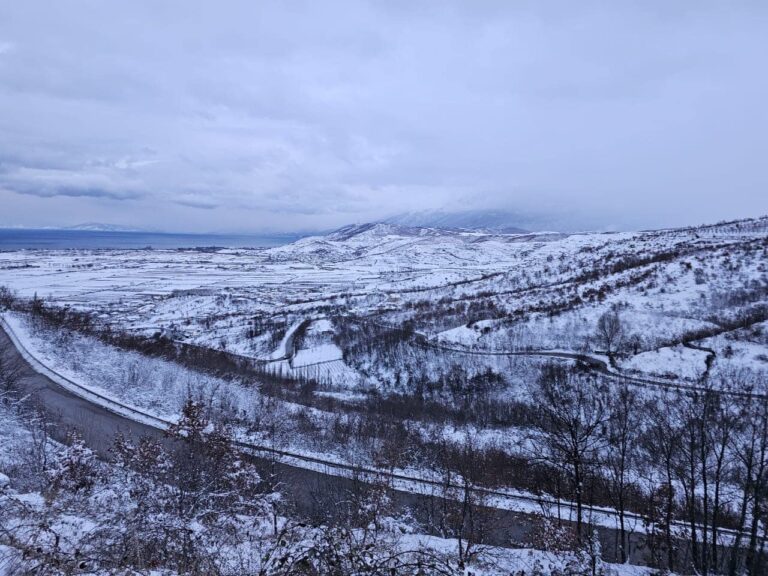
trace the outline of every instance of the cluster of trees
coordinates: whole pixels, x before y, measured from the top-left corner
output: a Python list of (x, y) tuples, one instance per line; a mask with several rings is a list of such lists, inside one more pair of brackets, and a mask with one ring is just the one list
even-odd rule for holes
[(487, 406), (492, 392), (502, 389), (505, 385), (505, 378), (479, 361), (475, 362), (467, 361), (460, 362), (443, 351), (427, 346), (422, 336), (413, 332), (412, 326), (408, 324), (398, 327), (357, 319), (337, 318), (335, 322), (334, 342), (342, 349), (345, 362), (363, 374), (381, 382), (384, 392), (391, 397), (408, 397), (411, 404), (435, 403), (443, 406), (442, 411), (446, 410), (479, 416), (483, 407)]
[(266, 335), (266, 341), (265, 345), (267, 349), (272, 350), (278, 345), (283, 338), (288, 328), (288, 323), (285, 317), (280, 316), (276, 317), (258, 314), (254, 316), (249, 320), (243, 333), (244, 338), (252, 340)]
[(669, 569), (694, 569), (701, 574), (762, 574), (768, 566), (763, 551), (768, 525), (768, 399), (735, 394), (753, 391), (756, 385), (764, 388), (765, 382), (755, 382), (742, 373), (726, 373), (706, 391), (644, 395), (625, 385), (608, 385), (593, 376), (553, 365), (543, 371), (535, 388), (541, 416), (533, 442), (537, 455), (562, 471), (567, 482), (559, 494), (575, 501), (578, 534), (584, 533), (584, 503), (593, 500), (596, 491), (604, 492), (620, 517), (617, 541), (621, 559), (626, 560), (630, 550), (626, 520), (630, 512), (642, 514), (649, 534), (643, 543), (657, 565)]

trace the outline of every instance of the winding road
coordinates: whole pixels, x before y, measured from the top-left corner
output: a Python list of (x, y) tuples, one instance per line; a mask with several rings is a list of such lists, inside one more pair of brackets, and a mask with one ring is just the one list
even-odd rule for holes
[[(493, 351), (450, 346), (438, 342), (423, 333), (415, 332), (411, 335), (413, 343), (421, 347), (448, 353), (473, 356), (496, 357), (539, 357), (578, 362), (593, 372), (616, 381), (639, 387), (688, 392), (703, 394), (707, 393), (717, 395), (764, 400), (768, 399), (768, 394), (752, 392), (719, 389), (710, 387), (698, 386), (677, 381), (655, 379), (639, 376), (614, 369), (602, 358), (584, 353), (562, 350), (507, 350)], [(371, 320), (361, 320), (362, 323), (369, 322), (377, 326), (393, 330), (402, 330), (402, 327)], [(708, 348), (688, 344), (692, 348), (707, 352), (714, 356), (714, 351)]]
[[(69, 431), (77, 430), (87, 444), (103, 456), (107, 456), (118, 434), (135, 440), (145, 435), (166, 441), (165, 430), (170, 423), (156, 416), (89, 389), (48, 368), (28, 350), (0, 315), (0, 353), (23, 364), (18, 387), (37, 404), (54, 424), (51, 431), (56, 440), (66, 441)], [(444, 506), (446, 486), (443, 482), (338, 462), (259, 445), (237, 442), (238, 447), (257, 461), (264, 473), (275, 476), (283, 487), (283, 492), (295, 507), (308, 517), (326, 521), (337, 502), (348, 499), (349, 493), (359, 492), (362, 485), (384, 481), (391, 487), (394, 502), (399, 507), (410, 509), (416, 518), (426, 520)], [(566, 519), (573, 516), (574, 505), (566, 501), (475, 487), (473, 491), (494, 505), (484, 508), (495, 528), (489, 533), (488, 544), (503, 545), (524, 541), (537, 522), (530, 512), (557, 509)], [(598, 526), (606, 559), (615, 558), (616, 529), (606, 526)], [(611, 509), (584, 505), (585, 518), (617, 520), (617, 513)], [(643, 562), (644, 534), (633, 533), (630, 539), (634, 562)], [(581, 356), (539, 352), (535, 354), (582, 360)], [(460, 498), (460, 487), (448, 484), (451, 500)], [(627, 513), (627, 520), (642, 526), (643, 516)]]

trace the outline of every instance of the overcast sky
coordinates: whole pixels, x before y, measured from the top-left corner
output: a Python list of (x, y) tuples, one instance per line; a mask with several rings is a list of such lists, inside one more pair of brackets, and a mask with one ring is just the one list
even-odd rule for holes
[(23, 0), (0, 5), (0, 225), (69, 225), (93, 221), (185, 231), (252, 231), (318, 229), (421, 209), (495, 208), (573, 214), (574, 221), (589, 215), (608, 229), (686, 224), (768, 213), (768, 2), (479, 2), (340, 2), (56, 1)]

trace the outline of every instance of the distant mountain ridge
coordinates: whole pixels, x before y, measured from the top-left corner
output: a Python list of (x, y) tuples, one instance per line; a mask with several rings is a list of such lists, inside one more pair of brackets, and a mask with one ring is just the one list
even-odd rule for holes
[(343, 226), (324, 236), (325, 239), (333, 241), (345, 241), (355, 237), (381, 237), (390, 235), (397, 236), (434, 236), (445, 235), (457, 232), (459, 230), (417, 226), (407, 226), (393, 223), (371, 222), (370, 223), (354, 224)]
[(62, 230), (84, 231), (103, 232), (148, 232), (148, 230), (134, 227), (102, 223), (89, 222), (62, 228)]
[(437, 211), (410, 212), (392, 216), (380, 221), (386, 224), (393, 224), (407, 227), (434, 228), (450, 230), (466, 230), (507, 234), (525, 234), (531, 231), (531, 227), (523, 227), (518, 223), (525, 218), (511, 212), (496, 210), (473, 210), (457, 212)]

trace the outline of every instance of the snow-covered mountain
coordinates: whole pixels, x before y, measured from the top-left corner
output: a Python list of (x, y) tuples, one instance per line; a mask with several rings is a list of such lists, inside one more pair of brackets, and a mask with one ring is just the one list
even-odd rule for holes
[(456, 212), (438, 210), (434, 211), (413, 212), (398, 214), (382, 220), (386, 223), (408, 227), (424, 227), (457, 230), (471, 230), (502, 233), (525, 233), (531, 230), (531, 226), (520, 224), (531, 220), (519, 214), (498, 210), (476, 210)]
[(504, 246), (513, 243), (546, 242), (564, 239), (567, 235), (554, 232), (532, 233), (506, 233), (490, 231), (454, 229), (410, 226), (379, 222), (345, 226), (326, 235), (306, 237), (296, 242), (268, 250), (265, 254), (273, 261), (298, 261), (320, 265), (347, 261), (375, 259), (380, 262), (386, 261), (392, 266), (397, 267), (402, 265), (417, 266), (424, 262), (442, 262), (447, 266), (454, 264), (465, 266), (470, 262), (482, 265), (502, 261), (508, 251)]
[(64, 230), (79, 231), (104, 232), (144, 232), (145, 230), (134, 227), (104, 223), (90, 222), (76, 225), (64, 228)]

